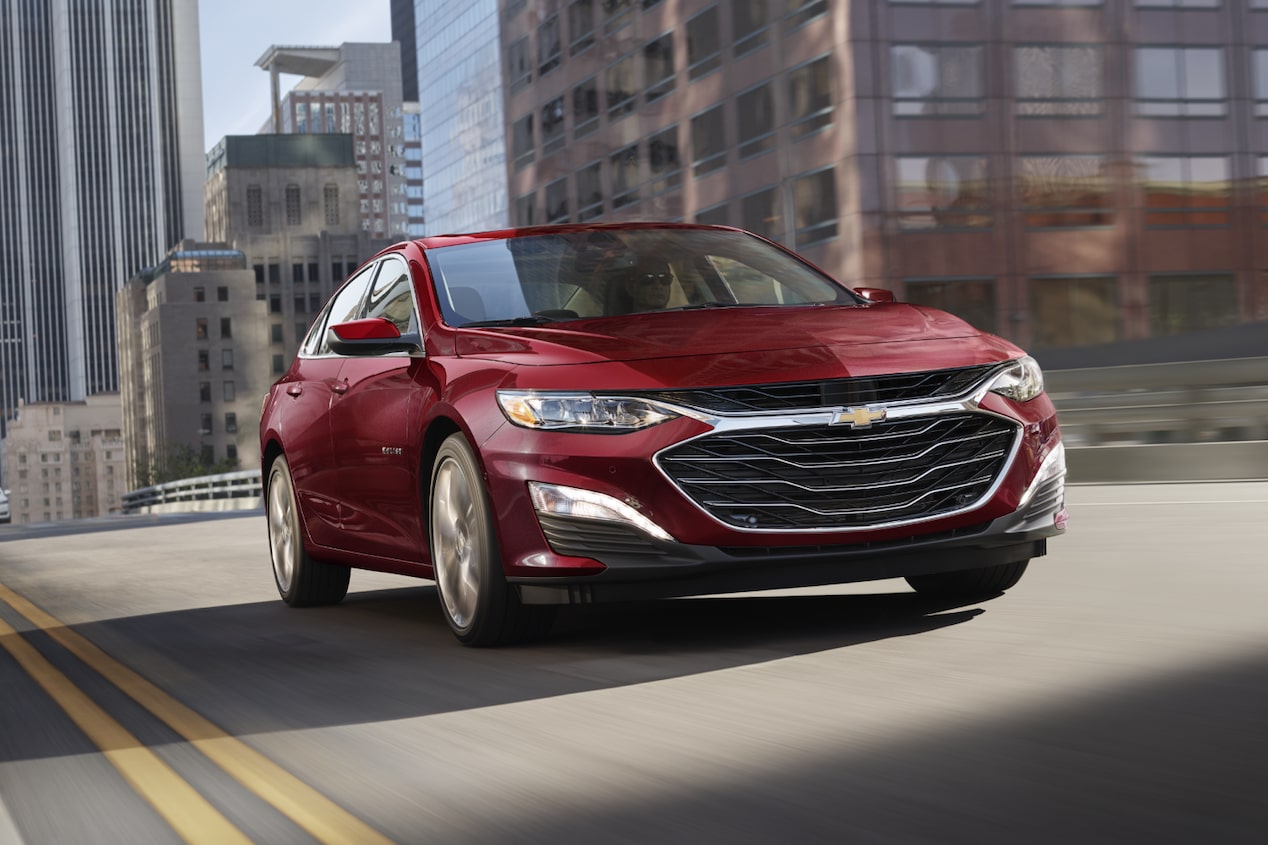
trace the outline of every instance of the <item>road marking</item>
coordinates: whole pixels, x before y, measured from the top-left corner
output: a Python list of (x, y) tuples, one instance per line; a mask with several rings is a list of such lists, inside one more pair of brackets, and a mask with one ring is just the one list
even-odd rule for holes
[(120, 663), (89, 641), (31, 602), (0, 583), (0, 599), (113, 684), (203, 753), (242, 785), (285, 815), (319, 841), (331, 845), (393, 845), (391, 840), (282, 767), (174, 698), (134, 671)]
[(0, 617), (0, 644), (82, 730), (141, 797), (151, 804), (184, 841), (193, 845), (223, 843), (250, 845), (250, 840), (244, 835), (166, 763), (103, 710), (4, 620)]

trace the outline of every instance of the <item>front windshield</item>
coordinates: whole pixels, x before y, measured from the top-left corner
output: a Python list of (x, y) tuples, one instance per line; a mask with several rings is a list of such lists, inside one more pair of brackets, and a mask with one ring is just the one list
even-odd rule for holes
[(427, 252), (444, 321), (452, 325), (527, 323), (605, 317), (688, 308), (833, 304), (856, 304), (862, 301), (846, 289), (785, 253), (746, 233), (726, 230), (641, 228), (637, 229), (606, 229), (533, 235), (439, 247)]

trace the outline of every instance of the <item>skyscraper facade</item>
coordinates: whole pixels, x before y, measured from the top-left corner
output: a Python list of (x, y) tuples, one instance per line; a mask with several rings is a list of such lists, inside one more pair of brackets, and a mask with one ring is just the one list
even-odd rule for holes
[(494, 0), (471, 0), (465, 4), (440, 0), (416, 0), (414, 20), (426, 23), (418, 29), (418, 65), (420, 110), (422, 115), (422, 149), (423, 191), (427, 234), (498, 229), (508, 224), (506, 158), (498, 1)]
[(852, 284), (888, 287), (908, 301), (944, 308), (1039, 351), (1170, 336), (1268, 317), (1268, 0), (672, 0), (504, 0), (501, 26), (507, 114), (509, 196), (514, 224), (623, 219), (666, 219), (738, 225), (785, 244)]
[(89, 395), (117, 390), (115, 294), (138, 270), (156, 263), (171, 246), (190, 234), (201, 235), (203, 226), (203, 135), (197, 3), (193, 0), (118, 0), (112, 3), (80, 3), (69, 0), (25, 0), (0, 4), (0, 430), (21, 399), (30, 403), (76, 401)]

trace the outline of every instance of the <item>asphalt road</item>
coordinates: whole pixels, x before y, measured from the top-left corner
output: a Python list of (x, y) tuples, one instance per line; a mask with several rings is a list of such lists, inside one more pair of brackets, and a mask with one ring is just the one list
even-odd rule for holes
[(0, 843), (333, 842), (463, 843), (1036, 842), (1263, 843), (1268, 834), (1268, 483), (1071, 487), (1071, 528), (1006, 596), (962, 605), (934, 604), (896, 582), (567, 611), (548, 642), (500, 650), (464, 650), (445, 628), (431, 583), (359, 572), (339, 607), (292, 611), (279, 602), (271, 582), (261, 514), (199, 520), (147, 518), (35, 529), (0, 529)]

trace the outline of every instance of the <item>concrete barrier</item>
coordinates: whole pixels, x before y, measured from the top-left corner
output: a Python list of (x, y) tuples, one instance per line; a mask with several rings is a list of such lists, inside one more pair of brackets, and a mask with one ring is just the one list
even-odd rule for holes
[(1268, 480), (1268, 440), (1201, 443), (1109, 445), (1067, 448), (1068, 483), (1091, 483)]

